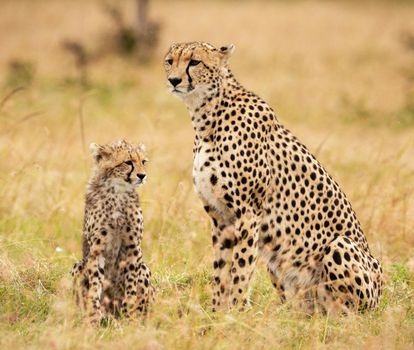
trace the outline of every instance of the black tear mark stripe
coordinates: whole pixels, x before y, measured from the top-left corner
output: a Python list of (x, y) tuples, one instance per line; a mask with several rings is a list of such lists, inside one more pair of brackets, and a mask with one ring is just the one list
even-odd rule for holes
[(188, 65), (186, 69), (186, 73), (188, 78), (189, 85), (189, 89), (193, 90), (191, 89), (193, 89), (192, 83), (192, 79), (191, 76), (189, 72), (189, 69), (190, 65)]
[(189, 60), (188, 64), (186, 68), (186, 72), (188, 79), (189, 84), (188, 91), (191, 91), (193, 88), (192, 83), (192, 79), (190, 73), (189, 74), (190, 63), (192, 59), (192, 54)]
[(134, 166), (132, 164), (132, 169), (131, 170), (128, 174), (127, 176), (128, 182), (131, 182), (131, 175), (134, 170)]
[[(189, 88), (188, 90), (190, 91), (194, 89), (194, 85), (193, 87), (192, 82), (193, 81), (189, 71), (190, 65), (191, 59), (192, 61), (192, 56), (191, 56), (188, 64), (186, 68), (186, 73), (188, 78), (189, 84)], [(210, 69), (211, 68), (202, 61), (200, 61), (209, 71)]]
[[(128, 182), (131, 182), (131, 174), (133, 173), (134, 169), (134, 165), (132, 161), (131, 162), (131, 171), (128, 173), (127, 178)], [(130, 153), (130, 156), (132, 159), (131, 155)]]

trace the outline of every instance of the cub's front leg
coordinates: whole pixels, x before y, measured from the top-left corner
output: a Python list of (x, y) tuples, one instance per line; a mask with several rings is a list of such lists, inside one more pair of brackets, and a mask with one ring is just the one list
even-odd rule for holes
[(103, 316), (101, 309), (101, 300), (102, 296), (105, 270), (105, 259), (104, 252), (108, 244), (108, 236), (109, 228), (105, 225), (101, 226), (97, 225), (95, 231), (89, 234), (88, 243), (89, 252), (85, 252), (84, 265), (83, 271), (85, 282), (88, 282), (86, 286), (87, 290), (85, 303), (86, 305), (87, 316), (90, 323), (95, 324), (99, 324)]
[(140, 263), (142, 259), (142, 252), (139, 244), (140, 242), (138, 235), (129, 234), (124, 242), (126, 257), (124, 271), (124, 278), (125, 288), (124, 297), (121, 310), (124, 315), (128, 316), (132, 316), (135, 311), (137, 296), (137, 287), (138, 275)]
[(139, 267), (138, 273), (137, 284), (137, 291), (136, 308), (138, 316), (146, 316), (149, 310), (150, 305), (154, 302), (155, 296), (155, 291), (152, 285), (151, 280), (151, 272), (147, 265), (143, 261)]
[(75, 263), (72, 269), (71, 274), (73, 280), (72, 291), (77, 305), (80, 307), (82, 311), (85, 311), (86, 303), (86, 299), (89, 286), (89, 281), (85, 274), (84, 268), (85, 264), (85, 260), (82, 260), (76, 263)]
[(103, 247), (99, 244), (94, 243), (91, 248), (91, 253), (87, 261), (85, 266), (85, 270), (89, 283), (89, 289), (87, 294), (86, 303), (86, 307), (87, 315), (88, 319), (91, 324), (99, 324), (103, 316), (101, 309), (101, 300), (103, 287), (104, 273), (105, 259), (103, 253)]

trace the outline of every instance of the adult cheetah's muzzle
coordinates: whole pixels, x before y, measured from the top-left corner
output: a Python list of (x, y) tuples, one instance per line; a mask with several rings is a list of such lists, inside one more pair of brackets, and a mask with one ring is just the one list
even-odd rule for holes
[(170, 78), (168, 79), (172, 86), (175, 87), (181, 83), (183, 81), (181, 80), (183, 79), (179, 78), (173, 77), (175, 78)]

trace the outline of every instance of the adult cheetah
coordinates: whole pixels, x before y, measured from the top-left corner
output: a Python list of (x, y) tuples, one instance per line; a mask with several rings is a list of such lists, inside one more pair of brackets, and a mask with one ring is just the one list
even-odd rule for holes
[(74, 293), (80, 306), (86, 310), (89, 321), (96, 324), (109, 314), (116, 315), (122, 313), (127, 316), (145, 315), (153, 298), (153, 288), (150, 281), (151, 273), (149, 269), (142, 259), (141, 241), (143, 234), (143, 218), (138, 195), (135, 188), (145, 182), (146, 178), (145, 166), (147, 159), (144, 153), (143, 145), (133, 145), (123, 140), (106, 145), (91, 144), (91, 150), (95, 163), (94, 171), (87, 188), (85, 210), (83, 236), (83, 259), (74, 266), (72, 270), (74, 281)]
[(357, 218), (348, 200), (338, 185), (304, 145), (278, 121), (273, 110), (258, 96), (244, 88), (235, 78), (228, 67), (227, 62), (234, 49), (233, 45), (217, 48), (203, 42), (173, 44), (166, 55), (164, 63), (170, 91), (184, 102), (190, 114), (195, 133), (193, 173), (194, 185), (206, 211), (212, 220), (212, 241), (215, 254), (212, 310), (238, 308), (243, 311), (249, 304), (249, 286), (258, 255), (264, 258), (273, 284), (280, 294), (282, 302), (296, 297), (306, 312), (373, 308), (378, 305), (383, 285), (381, 265), (371, 254)]

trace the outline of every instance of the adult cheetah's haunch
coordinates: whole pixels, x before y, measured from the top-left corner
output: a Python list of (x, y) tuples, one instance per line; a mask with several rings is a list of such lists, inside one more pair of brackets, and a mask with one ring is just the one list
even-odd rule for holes
[(153, 298), (153, 289), (150, 279), (151, 274), (149, 269), (142, 259), (141, 241), (143, 234), (143, 219), (138, 197), (135, 188), (145, 182), (146, 176), (144, 164), (146, 159), (142, 145), (132, 145), (122, 140), (103, 146), (92, 144), (91, 151), (95, 161), (95, 169), (88, 185), (86, 197), (83, 238), (83, 259), (74, 266), (72, 273), (74, 280), (74, 292), (77, 297), (78, 304), (87, 311), (87, 315), (91, 323), (97, 323), (108, 314), (117, 315), (121, 312), (128, 316), (145, 315), (149, 305)]
[(193, 42), (172, 45), (165, 58), (165, 68), (172, 93), (182, 99), (190, 112), (195, 133), (193, 176), (195, 187), (213, 224), (212, 240), (215, 253), (214, 270), (213, 309), (226, 309), (238, 304), (241, 310), (249, 303), (249, 285), (259, 253), (265, 260), (273, 283), (284, 301), (297, 295), (306, 312), (321, 311), (373, 308), (378, 305), (383, 285), (382, 270), (379, 263), (371, 254), (357, 218), (348, 200), (337, 184), (320, 164), (294, 136), (278, 122), (273, 111), (262, 99), (239, 84), (227, 66), (227, 61), (233, 50), (232, 45), (218, 49), (207, 43)]

